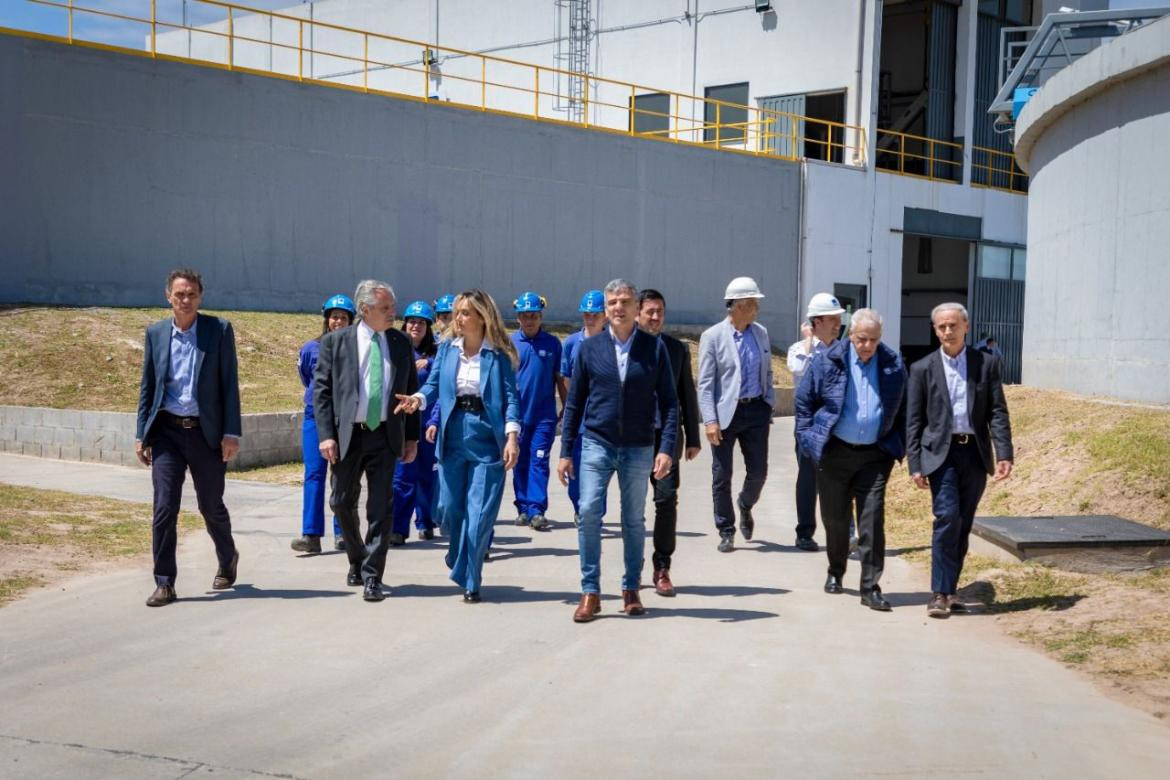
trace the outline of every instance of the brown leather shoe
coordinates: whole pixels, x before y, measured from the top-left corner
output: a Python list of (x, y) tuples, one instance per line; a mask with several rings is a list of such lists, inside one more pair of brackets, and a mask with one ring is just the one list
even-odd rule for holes
[(645, 610), (640, 600), (639, 594), (638, 590), (622, 590), (622, 596), (624, 605), (623, 610), (626, 614), (631, 616), (644, 614)]
[(574, 622), (582, 623), (592, 621), (600, 611), (600, 598), (599, 594), (589, 593), (583, 593), (573, 616)]
[(661, 596), (668, 597), (675, 597), (675, 590), (669, 576), (669, 569), (656, 569), (653, 574), (653, 582), (656, 593)]
[(234, 585), (237, 575), (237, 568), (239, 557), (238, 551), (236, 551), (229, 566), (219, 568), (213, 580), (212, 589), (221, 590), (230, 588)]
[(939, 593), (934, 593), (928, 604), (928, 616), (934, 618), (945, 619), (949, 617), (948, 600), (946, 595)]
[(173, 587), (169, 585), (158, 585), (155, 590), (146, 601), (147, 607), (158, 607), (170, 604), (177, 599), (176, 593)]

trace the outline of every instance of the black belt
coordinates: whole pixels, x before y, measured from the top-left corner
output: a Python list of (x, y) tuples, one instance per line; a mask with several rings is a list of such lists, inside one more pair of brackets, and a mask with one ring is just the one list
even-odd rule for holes
[(187, 429), (198, 428), (200, 424), (198, 416), (179, 416), (162, 409), (161, 416), (166, 422), (176, 427)]
[(738, 404), (743, 404), (763, 400), (763, 395), (759, 395), (752, 397), (747, 397), (739, 398), (737, 401)]
[(833, 441), (853, 450), (867, 450), (879, 446), (875, 443), (869, 444), (855, 444), (844, 440), (834, 436)]
[(485, 409), (483, 401), (481, 397), (476, 395), (460, 395), (456, 397), (455, 408), (457, 409), (467, 411), (481, 412)]
[(952, 434), (952, 443), (960, 445), (974, 444), (974, 434), (967, 434)]
[[(371, 431), (375, 429), (369, 427), (366, 423), (362, 422), (355, 422), (354, 425), (357, 428), (364, 431)], [(385, 421), (379, 422), (379, 427), (386, 425)]]

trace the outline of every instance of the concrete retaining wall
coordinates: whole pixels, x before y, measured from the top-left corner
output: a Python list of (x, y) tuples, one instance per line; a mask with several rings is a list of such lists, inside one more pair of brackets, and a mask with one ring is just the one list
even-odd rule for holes
[[(104, 412), (9, 406), (0, 406), (0, 451), (49, 458), (98, 462), (129, 467), (138, 463), (134, 450), (136, 419), (133, 413)], [(302, 412), (244, 414), (242, 435), (240, 455), (229, 464), (229, 469), (251, 468), (299, 460), (302, 456), (300, 439)]]
[(372, 275), (394, 284), (400, 303), (481, 285), (505, 307), (524, 289), (547, 296), (550, 318), (576, 319), (580, 294), (619, 275), (666, 294), (672, 322), (711, 323), (725, 316), (721, 294), (733, 276), (754, 275), (767, 295), (759, 319), (784, 343), (797, 322), (801, 171), (798, 163), (680, 146), (651, 140), (178, 63), (0, 34), (0, 266), (0, 301), (89, 305), (161, 305), (166, 271), (180, 264), (200, 268), (208, 285), (205, 308), (315, 311), (328, 296)]

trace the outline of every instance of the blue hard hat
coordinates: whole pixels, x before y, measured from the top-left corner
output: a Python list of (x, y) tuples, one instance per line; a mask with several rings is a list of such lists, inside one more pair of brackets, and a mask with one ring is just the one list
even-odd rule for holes
[(541, 296), (533, 292), (524, 292), (513, 302), (516, 313), (535, 312), (542, 311), (546, 305), (546, 300)]
[(343, 294), (339, 294), (331, 297), (322, 305), (322, 315), (327, 314), (329, 310), (338, 309), (348, 312), (353, 317), (358, 313), (352, 300), (347, 296)]
[(584, 313), (603, 313), (605, 309), (604, 300), (604, 296), (601, 290), (594, 290), (589, 291), (582, 296), (579, 308), (579, 312)]
[(449, 293), (441, 296), (434, 301), (434, 309), (435, 313), (451, 313), (453, 310), (455, 295)]
[(434, 312), (431, 306), (423, 300), (418, 300), (409, 304), (406, 308), (403, 314), (403, 320), (413, 317), (424, 319), (432, 323), (434, 322)]

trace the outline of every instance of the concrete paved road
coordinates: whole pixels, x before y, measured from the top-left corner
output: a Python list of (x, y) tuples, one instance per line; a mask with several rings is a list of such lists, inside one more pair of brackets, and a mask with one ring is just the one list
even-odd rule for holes
[[(823, 594), (824, 556), (793, 550), (791, 420), (778, 420), (773, 433), (771, 478), (757, 516), (757, 538), (730, 555), (718, 554), (709, 523), (709, 460), (686, 465), (675, 576), (681, 593), (671, 601), (644, 590), (648, 615), (629, 619), (619, 615), (620, 542), (611, 533), (603, 544), (603, 619), (583, 627), (570, 621), (579, 586), (572, 516), (561, 488), (553, 488), (556, 529), (545, 535), (499, 523), (495, 561), (486, 566), (484, 604), (468, 607), (447, 579), (439, 543), (413, 543), (390, 552), (387, 601), (369, 605), (344, 584), (345, 560), (339, 555), (298, 558), (287, 547), (299, 528), (299, 491), (233, 481), (228, 495), (241, 551), (240, 581), (233, 592), (208, 591), (215, 561), (206, 535), (192, 533), (180, 547), (179, 603), (160, 610), (142, 606), (151, 586), (148, 566), (60, 582), (0, 610), (0, 776), (39, 778), (498, 776), (626, 777), (735, 775), (800, 777), (981, 775), (999, 777), (1164, 777), (1170, 730), (1153, 718), (1102, 696), (1087, 680), (998, 633), (987, 617), (927, 621), (923, 573), (890, 559), (883, 585), (896, 610), (884, 615), (860, 607), (856, 595)], [(147, 471), (0, 456), (2, 481), (142, 500), (150, 497)], [(856, 563), (846, 581), (856, 587)]]

